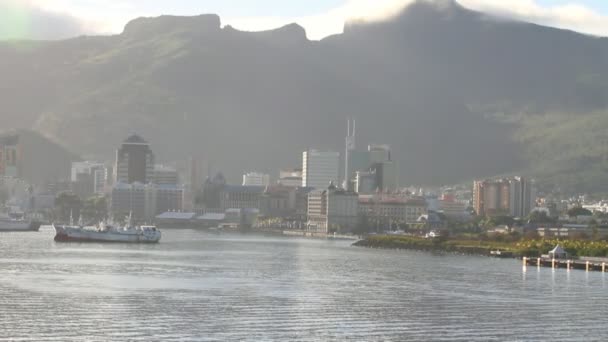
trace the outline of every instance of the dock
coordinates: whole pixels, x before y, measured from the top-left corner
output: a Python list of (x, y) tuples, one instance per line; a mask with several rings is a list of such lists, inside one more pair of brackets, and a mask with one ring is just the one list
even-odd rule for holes
[(606, 272), (607, 268), (607, 262), (603, 261), (586, 260), (566, 259), (558, 259), (539, 257), (541, 258), (533, 258), (523, 257), (522, 260), (523, 266), (550, 267), (554, 269), (560, 268), (570, 270), (574, 269), (578, 270)]

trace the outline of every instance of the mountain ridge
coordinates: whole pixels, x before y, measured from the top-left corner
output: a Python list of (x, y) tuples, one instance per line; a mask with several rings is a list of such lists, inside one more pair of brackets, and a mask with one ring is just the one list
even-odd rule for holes
[[(18, 127), (34, 126), (37, 131), (81, 153), (109, 158), (123, 137), (136, 130), (148, 139), (161, 160), (185, 159), (189, 154), (208, 161), (235, 181), (243, 171), (260, 170), (275, 174), (279, 167), (299, 166), (301, 151), (309, 147), (326, 148), (342, 151), (345, 118), (354, 116), (358, 121), (360, 143), (390, 143), (401, 166), (402, 184), (445, 184), (511, 172), (521, 172), (542, 178), (529, 146), (528, 118), (560, 111), (583, 117), (608, 108), (608, 40), (530, 24), (498, 20), (456, 5), (439, 11), (424, 1), (413, 5), (388, 20), (345, 25), (345, 32), (317, 41), (307, 39), (305, 30), (295, 23), (264, 32), (243, 32), (222, 24), (218, 15), (206, 15), (189, 18), (173, 17), (134, 19), (121, 35), (106, 37), (83, 37), (65, 41), (36, 44), (28, 49), (14, 44), (0, 44), (0, 71), (10, 82), (0, 92), (9, 124)], [(555, 161), (546, 154), (540, 162), (549, 165)], [(596, 180), (580, 188), (592, 187)]]

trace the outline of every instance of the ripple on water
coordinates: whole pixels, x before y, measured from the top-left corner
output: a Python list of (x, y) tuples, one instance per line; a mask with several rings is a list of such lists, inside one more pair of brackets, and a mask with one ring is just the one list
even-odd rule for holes
[(152, 341), (304, 340), (311, 341), (393, 341), (414, 340), (427, 341), (606, 340), (606, 280), (604, 274), (530, 268), (523, 272), (519, 261), (460, 256), (439, 256), (418, 252), (373, 250), (350, 247), (350, 242), (263, 237), (248, 235), (211, 235), (191, 230), (164, 230), (161, 244), (149, 246), (86, 244), (54, 244), (51, 230), (36, 233), (2, 235), (0, 266), (0, 340), (47, 341)]

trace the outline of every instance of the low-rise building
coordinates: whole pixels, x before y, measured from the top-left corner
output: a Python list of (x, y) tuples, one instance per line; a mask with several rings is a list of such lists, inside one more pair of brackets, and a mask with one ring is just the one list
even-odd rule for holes
[(248, 173), (243, 175), (243, 180), (242, 185), (247, 186), (268, 186), (270, 183), (270, 175), (264, 173), (256, 172), (250, 172)]
[(356, 193), (337, 188), (332, 184), (326, 189), (322, 189), (311, 191), (308, 195), (308, 221), (307, 225), (310, 230), (317, 232), (327, 233), (336, 232), (348, 232), (352, 230), (356, 227), (358, 220), (358, 207), (359, 209), (358, 196)]
[(298, 187), (302, 186), (302, 168), (294, 168), (296, 169), (280, 170), (278, 184), (285, 186)]
[(131, 213), (135, 219), (151, 222), (156, 216), (165, 212), (176, 212), (182, 210), (183, 189), (181, 187), (165, 185), (143, 184), (135, 182), (131, 184), (119, 183), (114, 186), (112, 190), (111, 201), (111, 210), (114, 215), (123, 215)]
[(438, 201), (439, 205), (439, 211), (447, 217), (451, 219), (460, 220), (467, 218), (469, 215), (466, 211), (466, 203), (452, 199), (441, 199)]
[(246, 209), (251, 208), (260, 209), (260, 200), (266, 188), (263, 186), (253, 186), (231, 185), (224, 185), (220, 191), (220, 207), (225, 210), (228, 209)]
[(286, 218), (294, 217), (296, 213), (296, 194), (297, 188), (278, 185), (274, 185), (266, 188), (260, 199), (260, 214), (265, 217)]
[(359, 213), (366, 216), (373, 221), (380, 220), (384, 222), (389, 221), (397, 223), (416, 224), (420, 217), (427, 214), (427, 204), (425, 200), (421, 198), (411, 198), (382, 194), (375, 195), (359, 195)]
[(162, 227), (176, 228), (179, 227), (186, 227), (191, 226), (194, 222), (195, 217), (197, 213), (191, 212), (182, 212), (170, 211), (159, 214), (155, 218), (155, 224)]

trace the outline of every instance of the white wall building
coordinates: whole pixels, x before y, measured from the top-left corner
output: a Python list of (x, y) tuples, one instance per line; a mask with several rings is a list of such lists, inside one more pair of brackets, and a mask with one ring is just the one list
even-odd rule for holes
[(243, 180), (242, 185), (247, 186), (268, 186), (270, 183), (270, 176), (267, 174), (256, 172), (250, 172), (243, 175)]
[(390, 195), (383, 195), (359, 195), (359, 212), (367, 217), (373, 222), (379, 220), (393, 221), (396, 223), (402, 223), (413, 224), (417, 223), (419, 217), (428, 214), (428, 209), (426, 200), (422, 199), (417, 199), (397, 197)]
[(302, 169), (290, 169), (288, 170), (280, 170), (278, 183), (281, 185), (291, 187), (302, 187)]
[(321, 151), (313, 149), (303, 152), (302, 183), (302, 187), (311, 187), (319, 189), (326, 189), (331, 182), (337, 184), (339, 180), (339, 171), (340, 155), (338, 152), (328, 151)]

